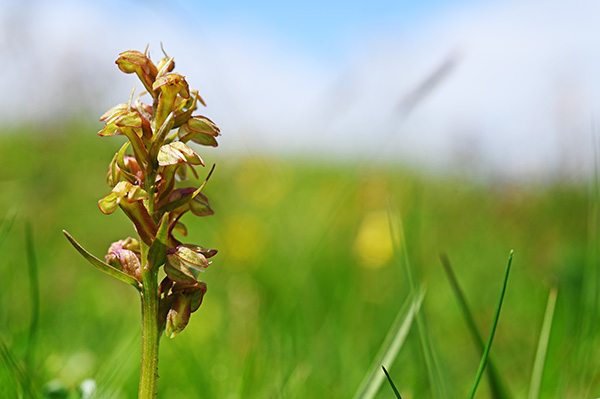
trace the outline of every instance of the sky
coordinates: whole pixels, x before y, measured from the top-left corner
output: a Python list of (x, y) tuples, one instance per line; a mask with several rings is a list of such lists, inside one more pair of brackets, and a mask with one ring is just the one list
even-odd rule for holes
[(117, 103), (126, 102), (133, 86), (142, 87), (131, 75), (123, 75), (113, 63), (120, 52), (132, 49), (143, 50), (147, 44), (155, 61), (162, 57), (161, 42), (191, 86), (198, 89), (209, 106), (198, 111), (214, 120), (222, 129), (220, 150), (249, 154), (269, 153), (384, 160), (440, 170), (458, 170), (475, 175), (542, 178), (590, 173), (592, 162), (594, 132), (600, 104), (600, 3), (595, 0), (561, 0), (299, 1), (119, 1), (98, 2), (66, 0), (21, 2), (10, 0), (0, 3), (0, 85), (0, 125), (51, 122), (82, 111), (96, 117)]

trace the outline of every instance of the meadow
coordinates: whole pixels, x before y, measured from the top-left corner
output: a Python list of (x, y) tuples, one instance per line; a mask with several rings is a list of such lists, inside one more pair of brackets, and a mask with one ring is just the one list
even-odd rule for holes
[[(203, 304), (183, 333), (161, 343), (159, 398), (353, 398), (402, 306), (413, 291), (406, 271), (411, 269), (424, 292), (419, 329), (414, 323), (396, 359), (387, 367), (403, 398), (440, 398), (436, 385), (451, 398), (467, 397), (481, 358), (440, 260), (441, 253), (447, 256), (468, 300), (480, 333), (487, 338), (498, 301), (509, 254), (514, 249), (513, 265), (491, 353), (496, 369), (512, 398), (527, 397), (549, 291), (555, 287), (558, 293), (539, 397), (592, 398), (600, 396), (598, 320), (599, 268), (599, 200), (593, 179), (538, 184), (471, 180), (457, 174), (432, 175), (392, 162), (378, 164), (313, 158), (239, 155), (203, 148), (198, 151), (208, 165), (216, 163), (216, 170), (205, 189), (216, 215), (187, 221), (189, 240), (220, 251), (203, 277), (209, 287)], [(124, 214), (103, 215), (96, 203), (111, 190), (105, 181), (106, 167), (123, 140), (118, 137), (101, 139), (95, 135), (99, 125), (76, 124), (40, 129), (21, 128), (0, 134), (0, 219), (4, 221), (0, 245), (0, 350), (0, 398), (76, 398), (76, 387), (89, 378), (95, 381), (98, 398), (135, 398), (139, 371), (139, 298), (134, 289), (92, 268), (74, 251), (60, 231), (66, 229), (93, 253), (102, 258), (111, 242), (135, 233)], [(437, 380), (431, 381), (424, 339), (439, 363)], [(393, 390), (384, 382), (375, 398), (393, 398)], [(491, 397), (484, 377), (475, 397)], [(401, 227), (396, 238), (390, 234), (390, 224)], [(208, 170), (199, 170), (201, 181)]]

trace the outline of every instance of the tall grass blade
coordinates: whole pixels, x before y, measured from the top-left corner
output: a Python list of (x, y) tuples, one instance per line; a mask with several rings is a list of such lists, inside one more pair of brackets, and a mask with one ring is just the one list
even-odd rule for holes
[(511, 250), (509, 257), (500, 297), (493, 321), (491, 330), (484, 351), (476, 376), (473, 386), (470, 393), (469, 398), (470, 399), (474, 398), (475, 392), (481, 379), (483, 373), (486, 365), (493, 340), (498, 322), (503, 301), (506, 290), (509, 274), (512, 262), (513, 256), (514, 251)]
[(16, 216), (17, 211), (13, 208), (7, 212), (7, 214), (5, 218), (0, 225), (0, 245), (3, 245), (2, 244), (8, 235), (14, 223)]
[(542, 379), (546, 356), (555, 308), (557, 296), (557, 289), (551, 289), (548, 297), (547, 304), (541, 330), (530, 384), (528, 399), (538, 399), (541, 386)]
[(395, 394), (397, 399), (402, 399), (401, 396), (394, 383), (385, 367), (385, 366), (382, 365), (382, 368), (392, 389), (393, 389), (394, 393)]
[(410, 296), (405, 302), (399, 312), (394, 322), (382, 344), (375, 358), (373, 363), (354, 396), (355, 399), (372, 399), (378, 391), (384, 378), (379, 369), (381, 365), (391, 366), (398, 354), (405, 341), (416, 314), (417, 314), (422, 303), (425, 291), (421, 290), (418, 294)]
[(432, 386), (433, 396), (436, 398), (444, 399), (452, 396), (450, 393), (450, 389), (447, 383), (447, 375), (442, 373), (442, 369), (440, 366), (439, 355), (434, 345), (432, 337), (424, 314), (421, 311), (416, 317), (416, 321), (420, 340), (428, 374)]
[(122, 397), (121, 391), (127, 380), (132, 376), (138, 373), (139, 362), (131, 348), (136, 346), (140, 338), (140, 332), (137, 331), (128, 337), (122, 339), (118, 344), (114, 345), (113, 350), (106, 356), (102, 360), (100, 365), (94, 374), (94, 378), (97, 384), (96, 398), (118, 398)]
[(595, 381), (596, 372), (600, 365), (594, 352), (587, 343), (596, 341), (598, 335), (600, 308), (600, 250), (598, 243), (600, 235), (600, 139), (595, 121), (592, 127), (593, 173), (589, 189), (589, 199), (587, 221), (587, 250), (585, 266), (581, 274), (582, 285), (580, 292), (580, 299), (577, 331), (573, 341), (577, 343), (574, 349), (573, 366), (579, 371), (568, 377), (561, 377), (565, 380), (563, 384), (571, 390), (583, 394), (594, 386), (589, 381)]
[(0, 336), (0, 357), (5, 364), (7, 369), (11, 371), (14, 378), (21, 388), (23, 397), (29, 399), (37, 399), (37, 396), (32, 388), (31, 380), (26, 372), (21, 368), (16, 359), (16, 358), (11, 350)]
[(28, 334), (28, 343), (26, 355), (26, 364), (29, 371), (33, 371), (33, 358), (35, 351), (36, 336), (39, 322), (40, 294), (39, 293), (38, 266), (35, 254), (35, 248), (32, 231), (30, 223), (26, 223), (26, 251), (28, 266), (28, 273), (30, 289), (31, 305), (31, 319)]
[[(431, 336), (424, 313), (419, 311), (415, 318), (428, 374), (434, 397), (444, 399), (452, 396), (450, 392), (447, 375), (443, 372), (444, 368), (440, 366), (440, 361)], [(402, 250), (402, 248), (406, 248), (405, 235), (404, 235), (399, 215), (394, 211), (391, 205), (389, 215), (389, 222), (394, 251), (398, 260), (403, 261), (399, 253), (403, 252), (403, 259), (405, 271), (411, 288), (411, 292), (415, 292), (417, 288), (416, 275), (411, 265), (406, 249)]]
[[(483, 356), (485, 348), (484, 342), (477, 326), (469, 305), (462, 289), (457, 279), (450, 262), (446, 254), (441, 254), (440, 257), (443, 267), (456, 297), (459, 303), (459, 306), (464, 316), (469, 330), (481, 356)], [(492, 398), (498, 399), (502, 399), (511, 397), (503, 382), (491, 357), (488, 360), (487, 374)]]

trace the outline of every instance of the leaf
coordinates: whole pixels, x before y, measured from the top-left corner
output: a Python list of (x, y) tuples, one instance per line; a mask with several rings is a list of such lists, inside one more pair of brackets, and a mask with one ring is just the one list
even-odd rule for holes
[[(485, 347), (483, 339), (480, 333), (464, 293), (457, 279), (450, 262), (446, 254), (440, 256), (441, 261), (454, 293), (459, 303), (459, 306), (462, 312), (473, 340), (481, 356), (483, 355)], [(490, 397), (493, 399), (501, 399), (511, 397), (491, 357), (488, 360), (487, 372), (490, 389)]]
[(162, 219), (156, 236), (149, 250), (148, 255), (148, 264), (152, 269), (157, 268), (164, 264), (166, 260), (166, 248), (168, 233), (169, 218), (169, 214), (165, 213)]
[(8, 235), (13, 225), (16, 218), (16, 212), (15, 208), (11, 208), (0, 225), (0, 245), (3, 245), (2, 244)]
[(379, 389), (383, 380), (383, 376), (378, 368), (382, 365), (386, 365), (391, 366), (404, 343), (414, 320), (420, 309), (424, 295), (424, 291), (422, 290), (406, 300), (402, 307), (399, 311), (378, 352), (368, 373), (364, 378), (359, 388), (354, 396), (355, 399), (371, 399), (375, 396)]
[(530, 386), (528, 398), (531, 399), (538, 399), (543, 375), (543, 374), (547, 351), (550, 335), (557, 296), (557, 291), (554, 287), (550, 292), (548, 298), (543, 322), (538, 343), (538, 348), (536, 353), (534, 365), (530, 382)]
[(122, 281), (135, 287), (139, 291), (141, 291), (141, 287), (139, 282), (133, 277), (128, 275), (106, 263), (97, 258), (82, 247), (67, 231), (63, 230), (63, 233), (70, 242), (81, 255), (89, 262), (94, 266), (100, 270)]
[(511, 250), (509, 257), (499, 301), (494, 317), (488, 340), (485, 347), (479, 367), (477, 372), (476, 377), (469, 396), (469, 399), (473, 399), (480, 380), (484, 371), (491, 347), (497, 326), (503, 301), (506, 290), (508, 279), (513, 257), (513, 251)]
[(386, 368), (382, 365), (383, 372), (384, 372), (391, 387), (392, 388), (397, 399), (402, 399), (401, 396), (394, 383)]

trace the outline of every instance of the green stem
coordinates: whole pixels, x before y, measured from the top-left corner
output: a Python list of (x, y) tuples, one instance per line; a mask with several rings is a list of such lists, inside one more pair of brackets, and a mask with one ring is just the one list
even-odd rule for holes
[(157, 272), (145, 267), (142, 273), (142, 291), (141, 295), (142, 307), (141, 355), (140, 382), (138, 399), (155, 399), (157, 396), (158, 374), (158, 357), (160, 336), (158, 316), (159, 314), (159, 295), (158, 276)]

